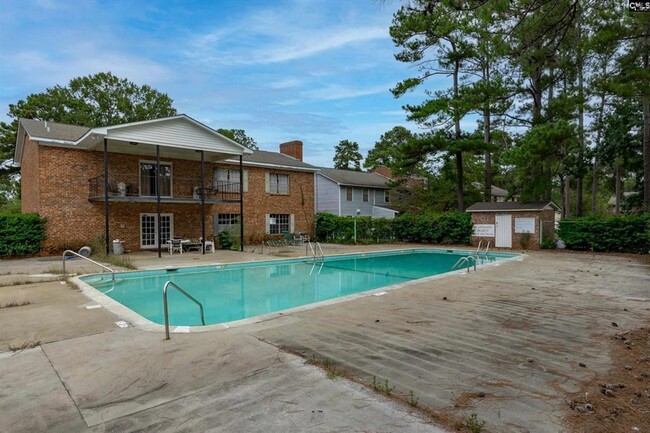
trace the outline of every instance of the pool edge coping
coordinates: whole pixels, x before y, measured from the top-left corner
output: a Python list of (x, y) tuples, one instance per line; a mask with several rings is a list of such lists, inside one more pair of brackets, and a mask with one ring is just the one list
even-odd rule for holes
[[(468, 273), (464, 268), (431, 276), (396, 284), (335, 298), (321, 301), (239, 320), (202, 326), (176, 326), (170, 325), (170, 332), (178, 334), (208, 332), (242, 327), (248, 325), (261, 323), (285, 317), (291, 314), (371, 296), (380, 296), (389, 292), (418, 284), (436, 280), (445, 277), (464, 275)], [(95, 273), (70, 277), (71, 281), (80, 288), (81, 292), (88, 298), (122, 319), (126, 320), (134, 328), (149, 332), (157, 332), (164, 333), (165, 326), (151, 321), (85, 282), (80, 278), (100, 274)], [(522, 261), (529, 256), (525, 253), (502, 253), (516, 255), (498, 261), (478, 265), (476, 270), (486, 268), (500, 266), (501, 262)], [(441, 248), (424, 248), (420, 247), (355, 253), (333, 254), (327, 257), (345, 256), (398, 251), (424, 249), (449, 249)], [(285, 259), (271, 260), (267, 262), (280, 262), (288, 260), (305, 259), (301, 257), (294, 259)], [(227, 263), (231, 265), (262, 262), (239, 262)], [(166, 270), (166, 266), (158, 269), (147, 269), (142, 271)], [(452, 250), (454, 251), (473, 252), (469, 250)], [(189, 268), (198, 266), (189, 266)]]

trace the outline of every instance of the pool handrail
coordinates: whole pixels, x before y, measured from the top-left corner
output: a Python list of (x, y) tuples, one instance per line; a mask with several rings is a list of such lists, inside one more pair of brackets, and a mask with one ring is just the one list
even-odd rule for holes
[(169, 323), (168, 306), (168, 302), (167, 297), (168, 287), (171, 286), (199, 306), (202, 325), (205, 326), (204, 314), (204, 310), (202, 304), (192, 296), (180, 287), (170, 280), (166, 282), (163, 288), (163, 306), (164, 310), (165, 332), (166, 336), (165, 340), (170, 340)]
[(321, 246), (319, 242), (316, 242), (317, 249), (319, 250), (320, 254), (318, 257), (318, 255), (311, 242), (307, 242), (308, 248), (311, 249), (313, 259), (315, 262), (319, 256), (322, 260), (324, 260), (324, 254)]
[(467, 271), (469, 274), (470, 270), (470, 260), (471, 258), (474, 264), (474, 270), (476, 271), (477, 260), (475, 256), (469, 255), (470, 256), (466, 256), (460, 257), (452, 267), (451, 270), (456, 270), (460, 268), (463, 263), (467, 263)]
[(62, 264), (63, 274), (67, 275), (65, 262), (66, 258), (66, 255), (69, 253), (75, 256), (83, 259), (101, 267), (102, 268), (112, 273), (112, 278), (113, 284), (115, 281), (115, 271), (107, 266), (86, 257), (74, 251), (70, 250), (65, 250), (62, 256)]

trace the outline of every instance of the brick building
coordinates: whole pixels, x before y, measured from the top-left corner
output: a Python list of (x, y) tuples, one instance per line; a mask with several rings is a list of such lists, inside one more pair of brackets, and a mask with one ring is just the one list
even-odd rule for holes
[[(165, 249), (167, 240), (173, 237), (210, 239), (226, 228), (237, 235), (243, 233), (243, 243), (257, 242), (270, 235), (279, 234), (283, 231), (312, 233), (313, 229), (314, 203), (314, 174), (318, 169), (302, 161), (302, 141), (280, 144), (280, 152), (251, 151), (186, 115), (100, 128), (88, 128), (27, 119), (20, 119), (15, 157), (21, 167), (22, 213), (37, 213), (47, 219), (47, 238), (43, 243), (44, 252), (57, 252), (65, 248), (76, 249), (103, 234), (108, 240), (121, 239), (128, 250)], [(243, 225), (238, 224), (243, 212)]]
[(539, 249), (544, 239), (554, 239), (554, 234), (556, 214), (560, 209), (552, 202), (480, 202), (468, 207), (466, 211), (471, 213), (472, 221), (474, 225), (474, 233), (472, 237), (472, 245), (478, 245), (481, 241), (483, 246), (490, 245), (491, 247), (504, 248)]

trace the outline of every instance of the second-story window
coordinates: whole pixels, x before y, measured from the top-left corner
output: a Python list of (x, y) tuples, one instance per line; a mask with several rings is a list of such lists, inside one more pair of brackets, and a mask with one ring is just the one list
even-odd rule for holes
[[(240, 184), (240, 176), (239, 169), (218, 168), (214, 170), (213, 179), (213, 187), (220, 191), (239, 193)], [(248, 192), (248, 175), (247, 170), (243, 169), (243, 188), (244, 192)]]
[(350, 201), (349, 202), (353, 201), (353, 187), (346, 187), (346, 201)]
[[(156, 162), (144, 162), (140, 162), (140, 171), (139, 175), (140, 179), (140, 196), (157, 196), (156, 185)], [(172, 167), (170, 163), (160, 163), (160, 196), (171, 197), (172, 195)]]
[(363, 188), (362, 191), (362, 201), (364, 202), (368, 202), (369, 200), (369, 189), (367, 188)]
[(268, 173), (267, 192), (267, 193), (276, 194), (289, 194), (289, 174)]
[(389, 203), (390, 201), (390, 195), (389, 190), (385, 190), (384, 193), (384, 201), (385, 203)]

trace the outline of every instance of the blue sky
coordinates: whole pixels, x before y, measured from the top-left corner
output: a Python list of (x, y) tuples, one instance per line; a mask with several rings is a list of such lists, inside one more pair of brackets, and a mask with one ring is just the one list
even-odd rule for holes
[(108, 71), (141, 84), (148, 84), (170, 95), (177, 109), (215, 128), (243, 128), (263, 149), (277, 151), (279, 142), (297, 139), (304, 141), (304, 161), (317, 165), (331, 166), (335, 146), (342, 138), (357, 141), (364, 156), (384, 132), (399, 124), (416, 131), (416, 126), (406, 121), (402, 105), (421, 101), (422, 93), (410, 94), (396, 100), (389, 91), (397, 82), (417, 73), (412, 67), (393, 60), (396, 50), (388, 34), (392, 15), (401, 3), (387, 0), (187, 1), (26, 1), (0, 0), (0, 118), (5, 121), (8, 104), (57, 84), (64, 85), (73, 77)]

